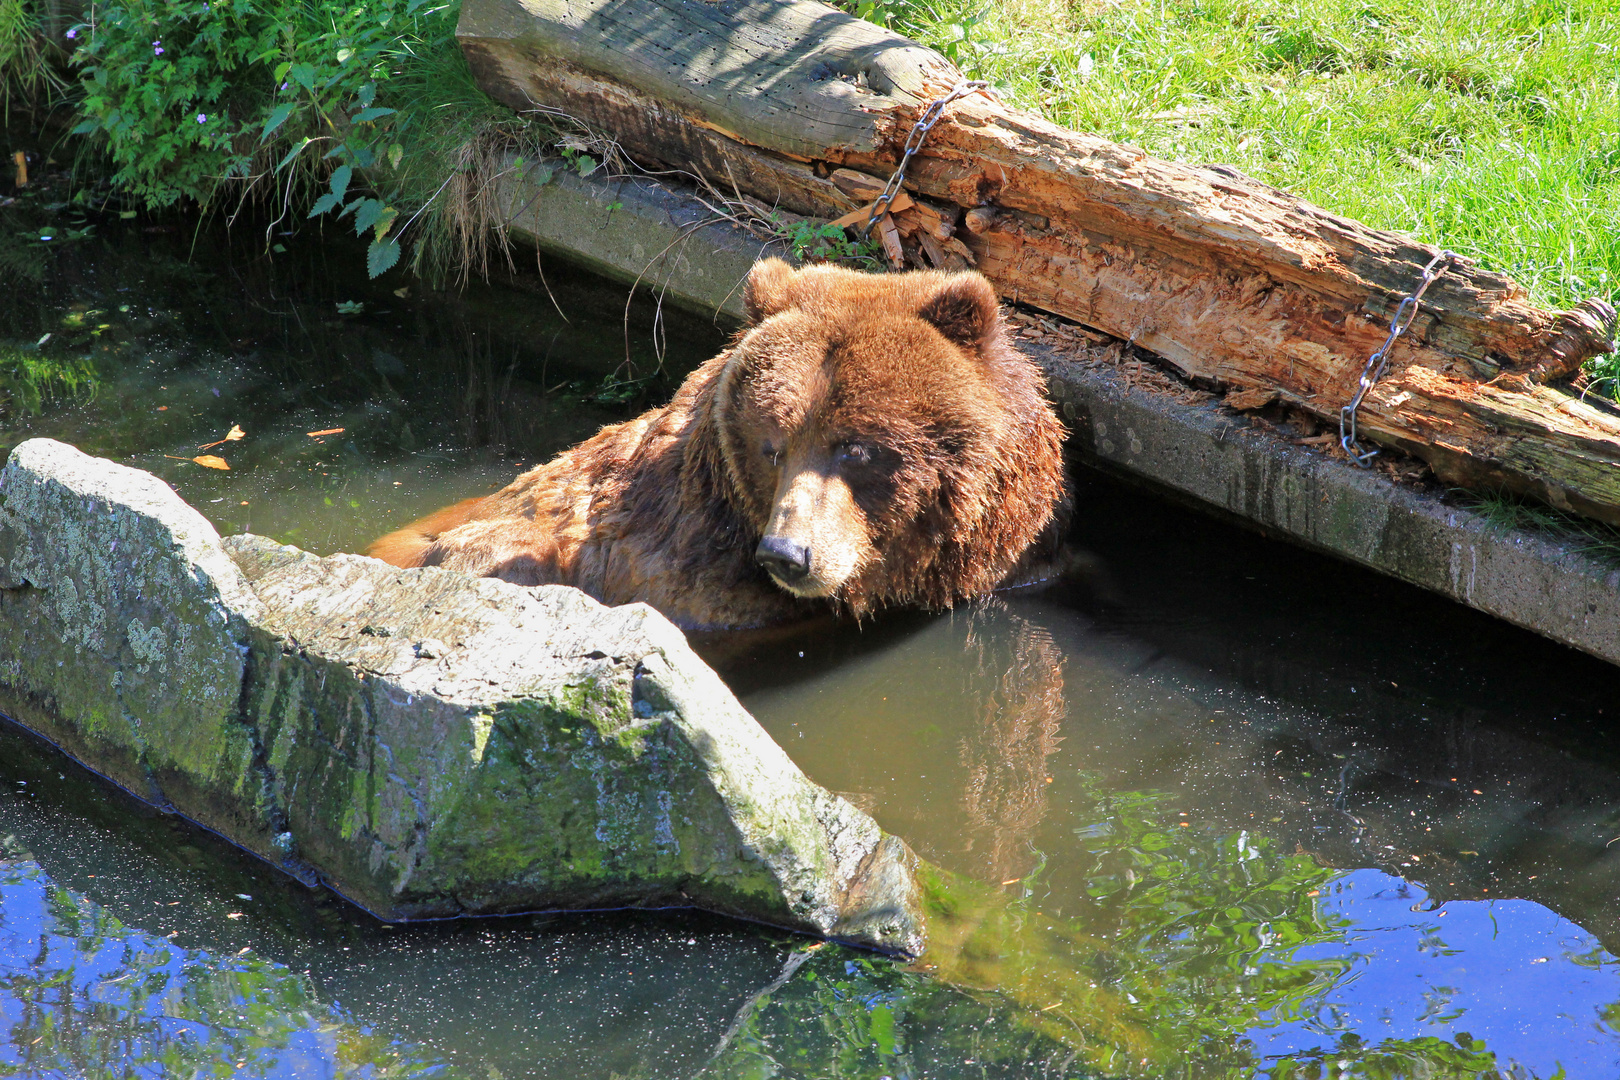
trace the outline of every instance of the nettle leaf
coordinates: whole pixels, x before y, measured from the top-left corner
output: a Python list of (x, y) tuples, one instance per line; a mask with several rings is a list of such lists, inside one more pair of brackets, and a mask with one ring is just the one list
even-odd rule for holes
[(345, 195), (352, 176), (353, 168), (348, 165), (340, 165), (332, 174), (330, 180), (330, 186), (335, 202), (341, 201)]
[(360, 123), (370, 122), (385, 116), (391, 115), (395, 113), (394, 109), (383, 107), (373, 107), (364, 109), (352, 117), (353, 122)]
[(396, 143), (390, 146), (387, 155), (387, 159), (391, 167), (397, 170), (405, 152), (400, 144)]
[(375, 97), (376, 90), (376, 86), (374, 82), (368, 82), (360, 87), (357, 93), (357, 98), (362, 108), (366, 108), (370, 107)]
[(315, 88), (315, 77), (316, 73), (313, 65), (306, 63), (293, 64), (288, 73), (292, 82), (304, 87), (308, 91), (313, 93)]
[(296, 108), (297, 102), (288, 102), (278, 106), (272, 111), (263, 128), (261, 135), (261, 143), (265, 140), (282, 125)]
[(379, 241), (385, 238), (398, 216), (398, 211), (392, 207), (386, 207), (374, 227), (374, 238)]
[(367, 250), (367, 268), (370, 278), (377, 278), (397, 264), (401, 251), (399, 241), (394, 239), (374, 240)]
[(374, 198), (369, 198), (361, 202), (355, 212), (355, 232), (358, 236), (378, 222), (387, 208), (381, 201)]
[(285, 80), (292, 66), (291, 61), (284, 61), (275, 68), (273, 76), (273, 81), (278, 85)]
[(308, 215), (311, 218), (330, 211), (339, 204), (339, 197), (331, 192), (323, 195), (316, 201)]

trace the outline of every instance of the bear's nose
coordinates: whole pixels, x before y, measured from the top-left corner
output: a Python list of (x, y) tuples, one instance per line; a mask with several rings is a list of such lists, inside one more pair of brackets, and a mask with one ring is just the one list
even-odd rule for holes
[(755, 553), (755, 561), (766, 569), (774, 576), (784, 581), (793, 581), (806, 577), (810, 568), (810, 554), (808, 548), (781, 536), (766, 536), (760, 542)]

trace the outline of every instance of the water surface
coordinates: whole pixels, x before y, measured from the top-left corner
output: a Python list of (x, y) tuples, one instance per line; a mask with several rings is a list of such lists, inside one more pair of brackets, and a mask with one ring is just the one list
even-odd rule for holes
[[(15, 728), (0, 734), (0, 1065), (28, 1075), (448, 1075), (520, 1077), (1541, 1076), (1620, 1075), (1620, 844), (1620, 764), (1604, 715), (1614, 669), (1416, 591), (1285, 546), (1081, 469), (1075, 541), (1096, 557), (1090, 581), (930, 616), (904, 613), (762, 641), (740, 635), (699, 642), (749, 707), (815, 780), (845, 794), (941, 868), (934, 952), (913, 967), (695, 914), (540, 916), (392, 929), (116, 792)], [(49, 256), (49, 273), (0, 306), (0, 448), (43, 434), (160, 474), (226, 532), (252, 530), (320, 552), (350, 550), (426, 511), (501, 484), (547, 454), (668, 394), (670, 380), (720, 348), (726, 328), (633, 302), (618, 287), (548, 263), (545, 287), (527, 267), (497, 285), (434, 294), (402, 279), (365, 284), (354, 249), (331, 238), (290, 238), (274, 259), (252, 235), (208, 233), (201, 244), (145, 221)], [(19, 357), (73, 362), (81, 385), (28, 384)], [(228, 472), (193, 462), (200, 453), (224, 457)]]

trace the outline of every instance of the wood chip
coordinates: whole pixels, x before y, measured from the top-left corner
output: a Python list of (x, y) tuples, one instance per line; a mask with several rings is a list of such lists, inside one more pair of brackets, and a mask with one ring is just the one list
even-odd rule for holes
[(849, 196), (868, 202), (874, 201), (883, 190), (884, 181), (876, 177), (847, 168), (840, 168), (833, 171), (828, 178), (838, 190)]
[(919, 231), (917, 235), (919, 244), (931, 264), (936, 268), (945, 268), (947, 261), (947, 255), (935, 238), (926, 231)]
[(831, 221), (830, 224), (845, 229), (862, 227), (870, 215), (873, 204), (855, 209)]
[(1259, 387), (1246, 390), (1230, 392), (1225, 396), (1225, 404), (1235, 410), (1248, 411), (1260, 409), (1278, 400), (1279, 394), (1276, 389)]
[(1316, 436), (1304, 438), (1297, 438), (1290, 441), (1295, 445), (1323, 445), (1335, 442), (1339, 436), (1332, 433), (1324, 433)]
[(976, 265), (976, 260), (971, 250), (958, 238), (954, 236), (941, 242), (943, 249), (956, 254), (962, 258), (970, 265)]
[[(863, 227), (870, 217), (873, 207), (877, 205), (875, 201), (851, 211), (831, 221), (834, 226), (847, 229)], [(904, 191), (897, 193), (890, 206), (890, 212), (897, 212), (909, 209), (915, 204)]]
[(877, 231), (885, 253), (893, 269), (900, 270), (904, 264), (904, 252), (896, 227), (890, 214), (884, 214), (877, 225)]
[(897, 222), (908, 224), (920, 231), (926, 232), (938, 240), (949, 239), (955, 232), (954, 226), (944, 213), (925, 203), (914, 201), (911, 207), (896, 211)]

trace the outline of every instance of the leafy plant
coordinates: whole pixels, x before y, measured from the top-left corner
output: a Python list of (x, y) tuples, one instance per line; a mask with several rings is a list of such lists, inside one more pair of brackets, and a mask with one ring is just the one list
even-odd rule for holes
[(83, 84), (82, 121), (73, 131), (96, 140), (112, 159), (114, 184), (154, 208), (190, 200), (207, 207), (233, 207), (241, 198), (274, 198), (284, 218), (300, 205), (304, 217), (339, 222), (370, 240), (366, 267), (373, 278), (396, 266), (402, 256), (401, 233), (436, 203), (445, 204), (456, 173), (467, 173), (477, 155), (464, 148), (516, 118), (476, 90), (452, 36), (457, 6), (421, 0), (362, 0), (342, 7), (295, 0), (108, 0), (95, 6), (93, 19), (72, 28)]
[(828, 222), (801, 219), (789, 224), (783, 222), (779, 215), (772, 215), (778, 234), (787, 241), (794, 256), (803, 261), (830, 262), (849, 262), (876, 267), (882, 267), (878, 245), (870, 240), (851, 240), (845, 229)]

